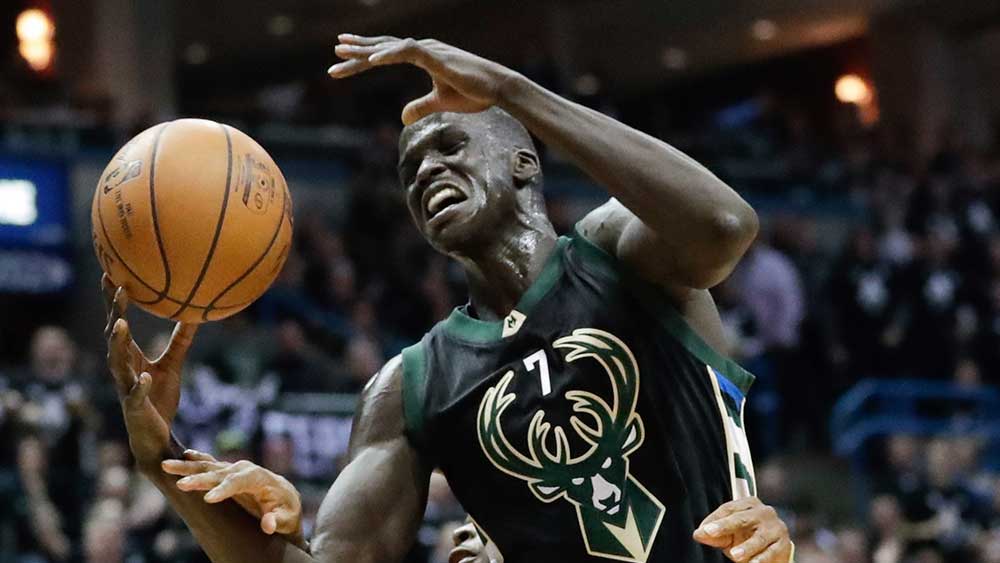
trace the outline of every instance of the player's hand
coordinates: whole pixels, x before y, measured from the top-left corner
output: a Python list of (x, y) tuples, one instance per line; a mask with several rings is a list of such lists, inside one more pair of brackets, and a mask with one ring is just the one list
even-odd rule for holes
[(721, 549), (731, 561), (739, 563), (790, 563), (793, 555), (793, 546), (786, 526), (773, 508), (764, 504), (756, 496), (727, 503), (708, 516), (694, 533), (694, 539), (700, 543)]
[(207, 491), (203, 499), (208, 503), (217, 503), (231, 498), (249, 513), (260, 520), (260, 528), (267, 534), (279, 533), (286, 536), (297, 545), (304, 545), (301, 523), (301, 503), (299, 493), (287, 479), (253, 463), (243, 460), (233, 463), (218, 461), (209, 454), (187, 449), (182, 460), (165, 460), (160, 464), (165, 473), (184, 477), (175, 484), (182, 491)]
[(194, 324), (177, 323), (167, 347), (156, 360), (148, 359), (131, 336), (125, 316), (128, 304), (128, 297), (124, 289), (113, 285), (106, 273), (102, 278), (102, 290), (107, 311), (107, 323), (104, 334), (108, 344), (107, 362), (120, 400), (132, 451), (141, 470), (157, 468), (159, 462), (169, 451), (171, 423), (176, 413), (180, 395), (182, 365), (197, 328)]
[(497, 104), (503, 94), (504, 87), (517, 73), (499, 64), (433, 39), (416, 40), (411, 38), (402, 39), (390, 36), (366, 37), (342, 33), (334, 52), (345, 61), (331, 66), (328, 72), (333, 78), (345, 78), (378, 66), (400, 64), (411, 64), (423, 69), (430, 75), (433, 85), (431, 92), (407, 104), (402, 113), (402, 122), (407, 125), (435, 112), (479, 112)]

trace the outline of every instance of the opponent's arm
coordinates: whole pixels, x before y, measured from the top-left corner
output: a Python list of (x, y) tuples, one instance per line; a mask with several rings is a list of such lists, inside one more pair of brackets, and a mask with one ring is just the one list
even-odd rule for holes
[(214, 563), (279, 561), (286, 563), (390, 562), (402, 560), (411, 545), (422, 520), (431, 471), (404, 436), (399, 359), (391, 361), (364, 390), (354, 422), (348, 464), (329, 491), (318, 513), (316, 531), (310, 546), (301, 539), (300, 510), (297, 492), (285, 479), (249, 462), (220, 463), (202, 453), (186, 452), (186, 460), (165, 460), (161, 465), (164, 471), (147, 475), (165, 495), (173, 508), (179, 513)]
[[(265, 533), (266, 522), (260, 524), (236, 502), (221, 502), (222, 493), (207, 498), (194, 487), (178, 486), (179, 477), (162, 471), (162, 461), (180, 455), (179, 445), (171, 438), (170, 427), (179, 399), (181, 366), (196, 327), (179, 323), (165, 352), (156, 360), (148, 360), (130, 336), (125, 314), (128, 296), (106, 278), (102, 281), (108, 312), (108, 324), (105, 332), (109, 347), (108, 362), (118, 393), (134, 457), (141, 472), (163, 493), (171, 506), (183, 519), (213, 563), (283, 563), (401, 561), (413, 539), (423, 515), (430, 473), (404, 435), (401, 383), (402, 371), (400, 358), (390, 361), (365, 389), (359, 405), (352, 433), (349, 464), (331, 489), (321, 508), (311, 553), (294, 537)], [(237, 494), (254, 483), (251, 467), (241, 466), (217, 484)]]
[(693, 535), (694, 539), (700, 543), (720, 549), (733, 563), (793, 563), (795, 549), (787, 527), (773, 507), (763, 504), (756, 496), (727, 502), (705, 518)]
[(506, 67), (434, 40), (399, 39), (392, 37), (361, 37), (344, 34), (335, 52), (347, 61), (331, 67), (330, 74), (338, 78), (350, 76), (374, 66), (405, 63), (418, 66), (429, 72), (434, 86), (430, 93), (408, 104), (402, 114), (406, 124), (437, 111), (477, 112), (496, 104), (512, 114), (545, 143), (566, 154), (577, 165), (616, 197), (585, 222), (602, 231), (594, 234), (596, 241), (631, 264), (648, 280), (658, 284), (688, 288), (707, 288), (716, 284), (728, 275), (757, 233), (757, 219), (753, 209), (729, 187), (701, 165), (669, 145), (602, 114), (554, 94)]

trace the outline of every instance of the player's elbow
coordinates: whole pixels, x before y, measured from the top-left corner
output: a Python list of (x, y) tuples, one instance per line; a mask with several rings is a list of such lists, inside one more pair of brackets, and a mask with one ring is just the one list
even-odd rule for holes
[(687, 270), (687, 286), (699, 289), (708, 289), (720, 283), (731, 274), (737, 264), (756, 237), (759, 227), (757, 215), (749, 205), (744, 204), (744, 209), (736, 210), (720, 210), (711, 218), (710, 233), (706, 238), (703, 252), (697, 253), (697, 257)]
[(756, 212), (745, 202), (740, 200), (737, 206), (716, 211), (711, 219), (711, 224), (710, 228), (712, 232), (713, 244), (723, 250), (722, 254), (729, 256), (735, 255), (737, 259), (744, 253), (756, 237), (759, 229), (759, 222)]

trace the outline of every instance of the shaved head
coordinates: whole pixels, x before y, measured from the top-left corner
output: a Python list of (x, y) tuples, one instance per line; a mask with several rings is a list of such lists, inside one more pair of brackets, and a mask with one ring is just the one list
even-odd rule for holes
[(531, 136), (527, 130), (519, 121), (504, 110), (497, 106), (493, 106), (481, 112), (468, 114), (438, 113), (429, 115), (424, 118), (404, 127), (400, 135), (399, 143), (400, 149), (404, 147), (410, 136), (416, 131), (425, 127), (430, 123), (451, 117), (460, 117), (479, 122), (485, 129), (488, 136), (514, 149), (525, 149), (537, 154), (536, 148)]
[(446, 254), (491, 246), (505, 229), (513, 229), (529, 220), (545, 219), (545, 204), (542, 192), (543, 179), (539, 160), (533, 140), (524, 126), (507, 112), (496, 106), (477, 113), (443, 112), (431, 114), (405, 127), (400, 135), (398, 171), (401, 185), (407, 193), (407, 204), (415, 223), (431, 244)]

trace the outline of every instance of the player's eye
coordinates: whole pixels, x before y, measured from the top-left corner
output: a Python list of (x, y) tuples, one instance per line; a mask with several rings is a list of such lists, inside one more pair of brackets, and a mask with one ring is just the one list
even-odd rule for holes
[(442, 153), (447, 156), (452, 156), (456, 154), (461, 151), (465, 144), (465, 140), (459, 141), (448, 146)]

